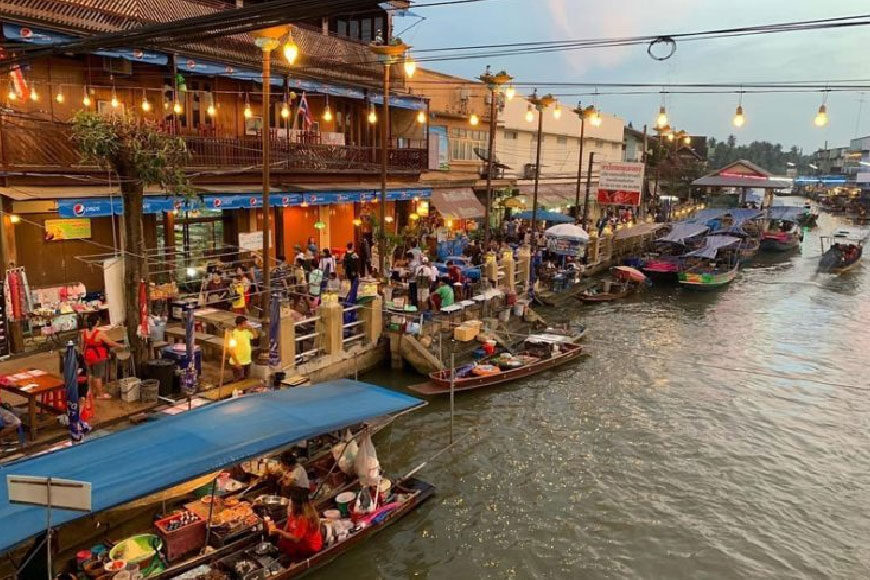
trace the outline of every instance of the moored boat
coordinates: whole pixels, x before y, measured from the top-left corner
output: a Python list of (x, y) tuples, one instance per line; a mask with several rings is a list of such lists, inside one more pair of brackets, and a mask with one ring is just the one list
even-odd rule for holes
[(543, 334), (529, 336), (524, 342), (523, 351), (517, 354), (508, 353), (482, 360), (476, 363), (464, 365), (454, 369), (446, 369), (429, 374), (429, 383), (409, 387), (414, 391), (426, 395), (445, 394), (450, 392), (451, 372), (453, 376), (453, 389), (457, 392), (474, 390), (505, 383), (529, 376), (563, 365), (580, 357), (583, 351), (580, 345), (564, 341), (562, 337)]
[(825, 273), (840, 274), (848, 271), (859, 265), (863, 254), (863, 246), (870, 232), (863, 230), (842, 229), (837, 231), (831, 236), (822, 236), (821, 241), (823, 253), (819, 260), (818, 271)]
[(708, 236), (704, 248), (688, 253), (684, 268), (679, 273), (679, 281), (682, 286), (695, 289), (714, 289), (722, 287), (730, 283), (736, 277), (739, 266), (739, 248), (740, 238), (728, 236)]
[(765, 251), (789, 251), (799, 248), (802, 238), (801, 230), (798, 221), (805, 210), (799, 207), (783, 206), (775, 206), (767, 209), (765, 215), (765, 226), (761, 235), (760, 248)]
[(703, 224), (685, 223), (675, 223), (667, 235), (657, 239), (654, 243), (654, 250), (643, 261), (642, 272), (655, 282), (677, 282), (682, 256), (688, 252), (700, 246), (703, 235), (709, 231), (709, 227)]

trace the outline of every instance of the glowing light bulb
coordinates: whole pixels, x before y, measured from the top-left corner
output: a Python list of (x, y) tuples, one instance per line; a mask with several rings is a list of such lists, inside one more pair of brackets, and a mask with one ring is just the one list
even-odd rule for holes
[(290, 111), (287, 102), (283, 103), (280, 112), (280, 114), (283, 119), (288, 119), (290, 115)]
[(525, 120), (528, 122), (532, 122), (534, 119), (534, 117), (531, 105), (529, 105), (525, 114)]
[(328, 122), (332, 121), (333, 117), (333, 116), (330, 109), (328, 105), (327, 105), (324, 111), (323, 116), (323, 120)]
[(415, 61), (411, 58), (407, 58), (404, 62), (403, 66), (405, 74), (407, 78), (411, 78), (415, 74), (417, 66)]
[(562, 110), (561, 105), (556, 105), (556, 106), (553, 111), (553, 117), (556, 119), (560, 119), (562, 115)]
[(656, 119), (656, 125), (659, 129), (665, 127), (668, 123), (668, 118), (666, 112), (665, 105), (660, 106), (658, 115)]
[(469, 119), (469, 124), (473, 126), (478, 126), (480, 121), (479, 118), (476, 114), (472, 114)]
[(594, 126), (596, 127), (601, 126), (602, 122), (602, 118), (599, 112), (598, 111), (594, 111), (590, 117), (590, 123)]
[(231, 349), (233, 349), (237, 347), (237, 340), (234, 338), (230, 338), (228, 342), (228, 347)]
[(426, 120), (426, 117), (424, 111), (419, 111), (416, 116), (416, 120), (418, 124), (425, 124)]
[(245, 119), (250, 119), (252, 116), (252, 111), (249, 104), (246, 104), (243, 111), (243, 115)]
[(358, 227), (361, 226), (362, 222), (362, 220), (358, 218), (354, 218), (352, 221), (353, 225)]
[(419, 215), (416, 213), (412, 213), (408, 216), (410, 220), (415, 221), (419, 219)]
[(683, 137), (683, 141), (684, 145), (691, 145), (691, 136), (687, 135)]
[(288, 64), (294, 64), (298, 56), (299, 50), (298, 46), (295, 42), (291, 37), (285, 42), (282, 49), (284, 57)]
[(65, 100), (65, 96), (61, 90), (59, 90), (56, 95), (55, 99), (58, 104), (63, 104)]
[(825, 126), (828, 122), (828, 116), (827, 112), (826, 105), (822, 104), (819, 108), (816, 116), (814, 120), (814, 124), (819, 127)]
[(452, 228), (454, 223), (452, 219), (448, 219), (446, 222), (446, 226), (449, 228)]
[(35, 102), (39, 100), (39, 95), (37, 91), (35, 86), (32, 86), (30, 92), (30, 99)]
[(87, 93), (85, 93), (85, 94), (82, 101), (83, 106), (88, 107), (90, 107), (92, 103), (91, 99)]
[(392, 223), (394, 220), (393, 216), (386, 216), (385, 218), (385, 222), (388, 223)]
[(216, 112), (215, 108), (213, 104), (209, 104), (207, 107), (206, 112), (208, 116), (213, 117), (215, 116)]
[(307, 200), (303, 200), (301, 204), (301, 207), (308, 207), (309, 205), (309, 204)]
[(743, 106), (739, 105), (736, 110), (735, 115), (733, 119), (733, 125), (738, 128), (743, 126), (745, 123), (745, 118), (742, 107)]
[(505, 90), (505, 98), (509, 101), (513, 99), (516, 93), (515, 89), (512, 85), (508, 85)]
[(186, 268), (186, 272), (187, 276), (192, 278), (193, 277), (196, 275), (196, 271), (195, 268), (191, 267)]
[(368, 115), (368, 122), (371, 124), (375, 124), (377, 121), (377, 116), (376, 112), (372, 106)]
[(19, 216), (15, 214), (11, 214), (10, 217), (10, 223), (15, 224), (20, 222), (21, 220), (20, 216)]
[(7, 95), (9, 101), (13, 101), (17, 99), (17, 94), (15, 90), (14, 89), (10, 89)]
[(110, 104), (112, 108), (118, 108), (119, 104), (118, 98), (114, 92), (114, 89), (111, 97)]
[(183, 110), (182, 106), (180, 102), (176, 100), (173, 105), (173, 112), (176, 114), (181, 114)]

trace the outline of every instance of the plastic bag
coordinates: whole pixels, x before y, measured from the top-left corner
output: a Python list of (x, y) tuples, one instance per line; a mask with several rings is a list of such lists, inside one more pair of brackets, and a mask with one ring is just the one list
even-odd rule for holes
[(357, 442), (353, 439), (350, 430), (347, 430), (343, 440), (333, 446), (332, 449), (333, 458), (338, 464), (339, 469), (346, 474), (350, 474), (354, 473), (355, 460), (359, 449)]
[(361, 486), (374, 486), (378, 485), (380, 478), (380, 467), (375, 448), (371, 439), (370, 433), (366, 432), (360, 441), (359, 450), (356, 456), (355, 465), (356, 474), (359, 478)]

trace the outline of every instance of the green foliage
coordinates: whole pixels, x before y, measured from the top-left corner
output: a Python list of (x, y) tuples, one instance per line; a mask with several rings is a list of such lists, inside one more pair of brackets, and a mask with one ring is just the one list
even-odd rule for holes
[(803, 151), (794, 146), (787, 150), (783, 149), (783, 145), (762, 141), (754, 141), (746, 145), (737, 146), (735, 135), (731, 135), (724, 141), (719, 141), (711, 137), (708, 141), (708, 153), (710, 170), (719, 169), (741, 159), (749, 161), (777, 175), (785, 175), (788, 163), (794, 163), (797, 168), (806, 168), (811, 161), (811, 157), (804, 155)]
[(187, 195), (191, 193), (189, 181), (183, 169), (190, 157), (183, 139), (159, 132), (155, 126), (129, 114), (121, 114), (106, 116), (81, 110), (74, 118), (72, 125), (72, 138), (85, 160), (110, 165), (122, 178), (134, 180), (141, 186), (159, 186), (178, 194)]

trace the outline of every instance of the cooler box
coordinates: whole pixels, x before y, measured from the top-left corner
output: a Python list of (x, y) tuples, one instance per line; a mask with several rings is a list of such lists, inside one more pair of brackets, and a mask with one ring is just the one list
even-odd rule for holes
[[(177, 343), (177, 347), (173, 345), (164, 347), (161, 352), (161, 359), (174, 361), (179, 369), (186, 369), (189, 363), (186, 352), (186, 346), (182, 343)], [(194, 365), (198, 375), (201, 375), (202, 369), (202, 353), (200, 347), (195, 345), (194, 348)]]
[(188, 524), (176, 530), (168, 531), (169, 522), (179, 519), (179, 515), (173, 515), (155, 522), (158, 534), (162, 538), (167, 560), (171, 563), (187, 555), (197, 553), (205, 546), (206, 536), (206, 522), (203, 518)]

